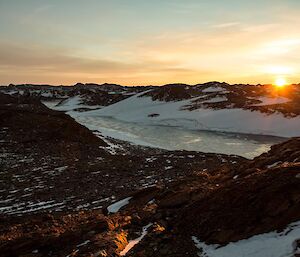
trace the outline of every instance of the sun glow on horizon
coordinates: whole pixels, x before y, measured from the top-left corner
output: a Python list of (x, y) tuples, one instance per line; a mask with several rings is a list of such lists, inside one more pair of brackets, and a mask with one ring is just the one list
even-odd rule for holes
[(269, 66), (265, 68), (265, 70), (268, 74), (281, 75), (289, 75), (294, 74), (295, 71), (294, 68), (286, 66)]
[(281, 78), (277, 78), (275, 81), (275, 86), (279, 88), (281, 88), (287, 85), (287, 82), (285, 78), (279, 77)]

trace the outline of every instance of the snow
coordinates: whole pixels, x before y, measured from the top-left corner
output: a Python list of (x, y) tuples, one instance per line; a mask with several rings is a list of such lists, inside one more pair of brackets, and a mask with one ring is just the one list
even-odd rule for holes
[(128, 197), (126, 198), (121, 200), (114, 203), (107, 207), (108, 212), (111, 213), (117, 213), (120, 209), (128, 204), (132, 197)]
[(105, 142), (108, 146), (104, 147), (101, 147), (104, 149), (112, 155), (115, 155), (119, 152), (117, 151), (122, 151), (124, 150), (122, 146), (120, 145), (115, 144), (113, 143), (105, 137), (105, 134), (104, 136), (97, 132), (94, 133)]
[(224, 91), (224, 88), (217, 86), (212, 86), (207, 88), (203, 90), (201, 91), (205, 93), (219, 92)]
[(91, 240), (87, 240), (82, 243), (75, 246), (78, 248), (81, 247), (91, 242), (89, 241)]
[[(120, 148), (113, 144), (108, 140), (103, 137), (110, 137), (119, 140), (131, 142), (137, 145), (141, 145), (151, 147), (156, 147), (156, 146), (152, 144), (140, 139), (135, 135), (129, 132), (112, 129), (113, 128), (107, 128), (101, 127), (101, 122), (102, 121), (98, 122), (94, 119), (89, 121), (93, 121), (91, 123), (86, 121), (85, 119), (81, 119), (81, 117), (75, 116), (76, 121), (84, 125), (91, 130), (99, 130), (100, 126), (101, 128), (101, 135), (105, 136), (100, 138), (105, 141), (111, 148), (111, 149), (118, 148)], [(110, 151), (112, 155), (114, 150)], [(108, 149), (107, 146), (106, 149)]]
[[(175, 126), (188, 129), (218, 131), (239, 133), (258, 134), (286, 137), (300, 136), (300, 117), (288, 118), (279, 113), (268, 115), (260, 112), (240, 109), (222, 109), (218, 110), (208, 109), (199, 109), (192, 111), (182, 110), (183, 107), (191, 103), (194, 99), (172, 102), (153, 101), (150, 97), (137, 97), (141, 94), (138, 94), (129, 98), (106, 107), (99, 110), (95, 110), (82, 113), (76, 113), (77, 117), (81, 116), (96, 117), (112, 117), (122, 121), (140, 123), (150, 125)], [(158, 113), (159, 116), (152, 118), (147, 116), (152, 113)]]
[(265, 136), (261, 137), (263, 141), (256, 137), (253, 141), (250, 136), (240, 135), (233, 135), (226, 133), (217, 133), (206, 131), (202, 131), (183, 129), (176, 127), (153, 125), (144, 125), (140, 123), (134, 123), (121, 121), (114, 118), (102, 117), (98, 116), (93, 117), (83, 116), (79, 116), (80, 114), (71, 116), (78, 122), (93, 131), (98, 137), (100, 131), (102, 135), (100, 137), (110, 145), (110, 147), (103, 147), (112, 154), (119, 152), (118, 146), (114, 143), (110, 143), (110, 138), (113, 138), (126, 141), (133, 144), (170, 150), (183, 150), (207, 152), (242, 155), (247, 158), (253, 158), (269, 150), (274, 138), (270, 138), (268, 142), (264, 141), (266, 138)]
[(143, 227), (142, 233), (141, 236), (133, 240), (130, 240), (126, 247), (125, 247), (123, 251), (120, 252), (120, 256), (124, 256), (137, 244), (146, 236), (148, 228), (152, 226), (152, 223), (147, 224), (149, 225)]
[[(133, 144), (170, 150), (182, 150), (197, 151), (241, 155), (247, 158), (253, 158), (270, 149), (270, 145), (275, 142), (273, 138), (269, 138), (270, 141), (264, 141), (267, 137), (253, 138), (240, 134), (235, 134), (221, 133), (219, 128), (219, 133), (209, 132), (209, 130), (218, 130), (214, 128), (204, 127), (196, 120), (202, 118), (197, 116), (200, 109), (193, 112), (181, 110), (182, 106), (189, 104), (191, 100), (169, 103), (154, 101), (147, 97), (136, 98), (134, 95), (131, 100), (126, 99), (119, 103), (106, 107), (102, 110), (83, 112), (70, 111), (66, 113), (70, 115), (79, 123), (87, 127), (99, 136), (97, 131), (101, 132), (101, 138), (107, 142), (109, 146), (104, 148), (112, 154), (119, 152), (119, 146), (114, 143), (111, 143), (109, 137), (129, 142)], [(149, 108), (155, 108), (161, 113), (161, 117), (149, 118), (145, 105), (149, 101)], [(142, 108), (136, 108), (136, 101), (141, 102)], [(174, 119), (165, 119), (169, 116)], [(127, 116), (126, 109), (129, 113)], [(203, 117), (204, 120), (209, 118)]]
[(220, 97), (217, 96), (217, 97), (212, 98), (203, 102), (204, 103), (215, 103), (227, 101), (228, 99), (225, 97), (224, 96)]
[(63, 166), (55, 168), (56, 171), (61, 172), (62, 172), (68, 168), (68, 166)]
[[(49, 108), (51, 108), (55, 110), (62, 111), (72, 111), (79, 108), (96, 109), (102, 108), (104, 106), (94, 105), (84, 105), (83, 103), (84, 99), (80, 96), (76, 95), (78, 96), (71, 97), (64, 100), (58, 104)], [(43, 102), (46, 104), (47, 101)]]
[[(120, 147), (110, 141), (109, 137), (129, 142), (134, 144), (170, 150), (184, 150), (210, 152), (215, 152), (227, 154), (236, 154), (241, 155), (247, 158), (253, 158), (269, 150), (274, 139), (270, 138), (266, 141), (256, 139), (243, 135), (243, 133), (282, 136), (295, 136), (299, 135), (300, 117), (290, 118), (286, 118), (280, 114), (276, 114), (268, 115), (257, 112), (238, 109), (226, 109), (222, 110), (202, 109), (192, 111), (184, 110), (182, 108), (200, 97), (198, 97), (187, 100), (174, 102), (152, 101), (151, 97), (137, 97), (145, 92), (136, 95), (114, 104), (101, 109), (82, 112), (71, 110), (66, 113), (71, 116), (78, 122), (91, 130), (101, 132), (101, 138), (107, 142), (109, 147), (104, 148), (112, 154), (116, 154)], [(159, 113), (158, 117), (147, 117), (152, 113)], [(232, 132), (236, 135), (226, 133), (222, 132)], [(220, 133), (210, 132), (208, 131), (216, 131)]]
[(282, 163), (283, 162), (279, 161), (277, 162), (276, 162), (267, 166), (267, 168), (272, 168), (278, 166), (278, 164)]
[(41, 96), (45, 97), (49, 97), (49, 98), (53, 97), (53, 93), (51, 92), (43, 92), (42, 91)]
[(288, 257), (293, 256), (295, 250), (297, 250), (293, 248), (295, 247), (294, 242), (298, 239), (300, 239), (300, 221), (290, 224), (283, 232), (272, 232), (254, 236), (247, 239), (234, 242), (228, 244), (228, 245), (220, 247), (219, 245), (208, 245), (204, 242), (200, 242), (196, 237), (192, 237), (193, 242), (194, 240), (195, 245), (201, 252), (198, 253), (198, 256), (213, 257), (231, 257), (235, 256), (250, 257)]
[(288, 98), (284, 97), (272, 97), (274, 98), (268, 97), (260, 97), (256, 99), (262, 102), (261, 103), (253, 105), (254, 106), (262, 106), (278, 104), (286, 103), (292, 101)]
[(83, 100), (80, 96), (73, 96), (75, 97), (71, 97), (65, 100), (64, 100), (60, 103), (54, 107), (52, 108), (56, 110), (67, 111), (73, 110), (80, 107), (78, 106), (81, 105)]
[(46, 101), (40, 101), (49, 108), (51, 109), (55, 108), (55, 106), (62, 100), (53, 100), (49, 101), (50, 100)]
[(42, 210), (51, 209), (55, 207), (63, 207), (65, 203), (64, 201), (59, 203), (54, 202), (56, 201), (50, 200), (52, 201), (39, 202), (30, 204), (26, 203), (16, 203), (16, 204), (0, 208), (0, 213), (13, 214), (21, 214), (34, 212)]

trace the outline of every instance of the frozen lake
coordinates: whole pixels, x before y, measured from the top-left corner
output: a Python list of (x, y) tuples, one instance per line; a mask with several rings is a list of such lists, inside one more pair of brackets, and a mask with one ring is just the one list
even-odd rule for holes
[[(121, 121), (114, 118), (99, 116), (89, 116), (87, 112), (80, 112), (70, 111), (66, 113), (70, 115), (77, 120), (76, 121), (92, 130), (100, 131), (104, 136), (127, 141), (134, 144), (159, 148), (169, 150), (184, 150), (228, 154), (239, 155), (251, 159), (269, 150), (272, 145), (283, 141), (286, 139), (272, 136), (255, 135), (232, 133), (218, 132), (198, 130), (190, 130), (178, 127), (152, 125), (130, 122)], [(50, 108), (56, 109), (54, 106), (58, 103), (56, 102), (43, 102)]]
[(136, 144), (155, 147), (170, 150), (184, 150), (230, 154), (239, 155), (248, 158), (253, 158), (269, 150), (271, 145), (281, 142), (284, 139), (276, 137), (240, 134), (203, 131), (189, 130), (176, 127), (145, 125), (138, 123), (125, 122), (112, 118), (96, 116), (90, 117), (86, 114), (73, 112), (71, 114), (78, 122), (92, 130), (98, 130), (105, 136), (123, 140)]

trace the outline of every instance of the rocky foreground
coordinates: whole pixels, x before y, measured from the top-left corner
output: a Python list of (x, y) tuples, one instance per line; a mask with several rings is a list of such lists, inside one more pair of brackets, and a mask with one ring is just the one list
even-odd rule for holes
[[(207, 252), (206, 245), (218, 245), (220, 249), (240, 240), (275, 231), (284, 231), (284, 236), (289, 235), (297, 228), (294, 224), (300, 220), (300, 138), (294, 138), (273, 147), (269, 152), (251, 160), (236, 156), (182, 151), (167, 151), (133, 146), (120, 141), (104, 138), (89, 130), (64, 113), (48, 109), (36, 99), (28, 97), (17, 97), (0, 94), (0, 147), (1, 152), (0, 181), (0, 256), (118, 256), (122, 255), (131, 256), (215, 256)], [(288, 256), (299, 256), (300, 234), (289, 243)], [(264, 249), (254, 249), (254, 252), (262, 251), (260, 256), (268, 256), (268, 246)]]

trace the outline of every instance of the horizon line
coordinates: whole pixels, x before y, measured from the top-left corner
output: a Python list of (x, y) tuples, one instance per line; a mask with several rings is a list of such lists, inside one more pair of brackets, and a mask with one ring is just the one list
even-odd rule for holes
[[(125, 85), (114, 83), (106, 82), (102, 83), (90, 82), (84, 82), (86, 83), (80, 82), (75, 82), (77, 83), (66, 85), (68, 84), (58, 84), (38, 83), (11, 83), (4, 85), (0, 85), (0, 87), (19, 86), (43, 86), (64, 87), (70, 87), (75, 86), (79, 84), (81, 84), (85, 86), (94, 85), (100, 86), (107, 85), (115, 85), (125, 87), (147, 87), (151, 86), (156, 87), (160, 87), (170, 85), (181, 85), (194, 86), (211, 83), (215, 83), (226, 84), (231, 86), (238, 85), (262, 86), (266, 86), (275, 85), (272, 83), (259, 83), (255, 84), (249, 83), (233, 83), (233, 84), (223, 81), (207, 81), (207, 82), (192, 84), (185, 83), (181, 82), (176, 82), (157, 85), (150, 84), (148, 85)], [(288, 83), (287, 86), (290, 85), (300, 85), (300, 82), (296, 83)]]

